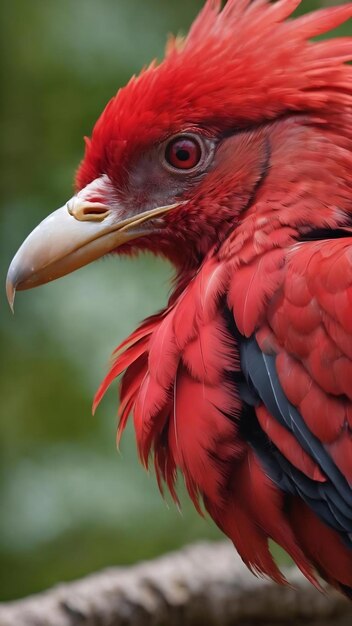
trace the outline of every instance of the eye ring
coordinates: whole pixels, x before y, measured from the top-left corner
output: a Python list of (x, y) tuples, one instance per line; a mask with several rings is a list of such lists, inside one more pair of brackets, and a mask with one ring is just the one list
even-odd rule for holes
[(164, 166), (172, 172), (180, 174), (188, 174), (199, 170), (204, 164), (206, 153), (204, 143), (199, 136), (192, 133), (181, 133), (170, 138), (163, 145), (163, 155), (162, 155)]

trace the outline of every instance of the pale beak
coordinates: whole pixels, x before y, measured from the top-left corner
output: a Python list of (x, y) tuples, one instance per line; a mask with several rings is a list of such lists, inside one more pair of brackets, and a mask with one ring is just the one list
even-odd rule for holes
[(67, 204), (54, 212), (41, 222), (30, 234), (19, 249), (9, 267), (6, 284), (7, 297), (12, 311), (16, 290), (28, 289), (48, 282), (65, 275), (107, 254), (123, 244), (151, 232), (141, 226), (148, 221), (162, 216), (182, 203), (155, 208), (119, 221), (116, 217), (116, 211), (112, 211), (108, 206), (97, 202), (88, 202), (75, 195)]

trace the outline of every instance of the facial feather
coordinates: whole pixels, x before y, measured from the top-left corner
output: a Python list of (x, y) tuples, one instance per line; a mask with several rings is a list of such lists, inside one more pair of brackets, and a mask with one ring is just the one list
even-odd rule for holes
[(290, 112), (319, 113), (323, 115), (332, 111), (340, 111), (352, 103), (352, 67), (346, 64), (352, 57), (350, 39), (332, 39), (328, 41), (312, 43), (310, 39), (336, 27), (352, 16), (352, 4), (324, 9), (293, 20), (287, 19), (300, 3), (300, 0), (281, 0), (272, 4), (264, 0), (247, 1), (229, 0), (222, 11), (220, 1), (208, 0), (187, 37), (176, 45), (168, 45), (166, 58), (159, 64), (153, 63), (113, 97), (95, 125), (91, 140), (87, 141), (85, 157), (77, 173), (77, 187), (81, 188), (102, 172), (106, 172), (118, 185), (130, 161), (147, 148), (175, 133), (188, 128), (196, 128), (206, 135), (215, 136), (230, 129), (243, 128), (277, 118)]
[[(311, 151), (331, 150), (312, 138), (309, 147), (304, 128), (319, 125), (325, 138), (341, 124), (346, 132), (338, 132), (345, 142), (337, 157), (335, 147), (330, 159), (343, 159), (342, 150), (351, 145), (352, 66), (346, 63), (352, 59), (352, 47), (350, 38), (311, 43), (310, 39), (335, 27), (352, 16), (352, 4), (324, 9), (296, 19), (289, 19), (300, 0), (283, 0), (273, 3), (262, 0), (229, 0), (222, 10), (220, 1), (208, 0), (186, 37), (169, 40), (164, 60), (158, 64), (154, 62), (131, 81), (112, 98), (95, 125), (91, 139), (86, 141), (86, 153), (77, 173), (76, 182), (78, 190), (105, 173), (115, 188), (116, 196), (126, 208), (135, 212), (181, 200), (186, 202), (161, 222), (167, 226), (150, 237), (145, 237), (119, 248), (119, 254), (143, 249), (168, 257), (182, 272), (198, 267), (204, 257), (253, 204), (258, 186), (269, 170), (277, 173), (267, 183), (275, 187), (284, 180), (279, 171), (302, 159), (302, 171), (311, 171), (310, 181), (315, 177), (313, 170), (321, 165), (307, 154)], [(202, 141), (206, 156), (204, 167), (181, 173), (165, 168), (161, 158), (171, 138), (180, 133), (191, 133)], [(303, 202), (301, 208), (295, 211), (295, 220), (303, 224), (311, 219), (311, 212)], [(326, 192), (312, 185), (307, 194), (316, 197), (316, 204), (320, 203)], [(297, 122), (287, 127), (284, 122), (291, 119)], [(289, 179), (285, 193), (292, 193)], [(281, 152), (286, 145), (287, 156)]]

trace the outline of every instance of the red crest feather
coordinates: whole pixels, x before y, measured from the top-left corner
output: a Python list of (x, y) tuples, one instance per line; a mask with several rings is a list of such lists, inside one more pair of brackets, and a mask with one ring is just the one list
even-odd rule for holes
[(300, 0), (280, 0), (272, 4), (266, 0), (229, 0), (221, 11), (221, 0), (208, 0), (184, 40), (176, 39), (168, 43), (165, 59), (159, 65), (152, 64), (135, 77), (111, 100), (95, 125), (91, 143), (86, 145), (86, 154), (77, 176), (78, 187), (86, 185), (98, 173), (112, 171), (117, 157), (120, 163), (134, 152), (183, 128), (205, 125), (210, 128), (242, 127), (251, 123), (271, 119), (290, 111), (324, 112), (352, 104), (352, 67), (346, 64), (352, 57), (352, 42), (348, 37), (313, 43), (309, 40), (334, 28), (352, 17), (352, 3), (320, 10), (296, 19), (287, 19), (300, 3)]

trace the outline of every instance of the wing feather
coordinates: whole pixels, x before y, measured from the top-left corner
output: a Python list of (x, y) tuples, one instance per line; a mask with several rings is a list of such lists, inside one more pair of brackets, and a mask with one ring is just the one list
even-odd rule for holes
[[(352, 238), (305, 242), (292, 246), (286, 258), (282, 283), (270, 300), (265, 317), (257, 318), (257, 327), (252, 326), (252, 334), (240, 340), (241, 363), (249, 388), (258, 394), (256, 413), (261, 427), (275, 448), (275, 462), (286, 477), (286, 491), (298, 494), (318, 517), (339, 533), (345, 543), (352, 548), (352, 426)], [(277, 467), (274, 471), (266, 465), (274, 480), (283, 482)], [(242, 293), (243, 303), (248, 297)]]

